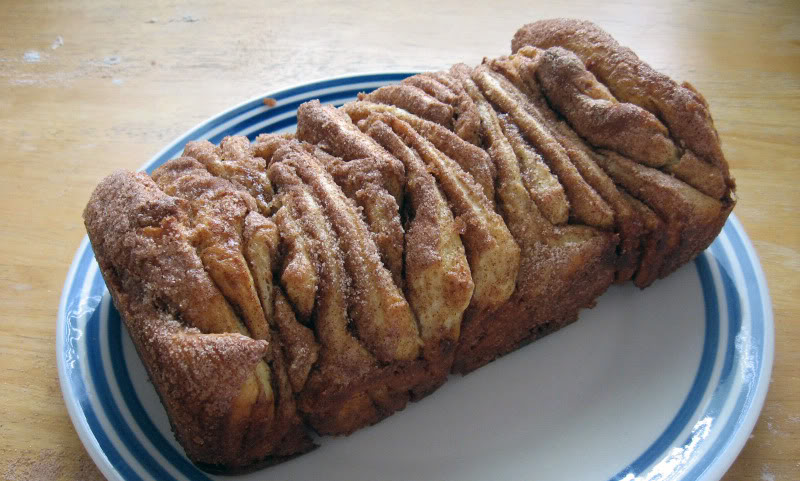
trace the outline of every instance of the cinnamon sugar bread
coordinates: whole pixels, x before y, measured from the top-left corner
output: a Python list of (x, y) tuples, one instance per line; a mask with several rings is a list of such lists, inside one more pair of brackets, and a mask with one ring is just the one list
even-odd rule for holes
[(188, 143), (182, 157), (167, 162), (150, 175), (118, 171), (100, 182), (83, 215), (102, 274), (188, 457), (207, 469), (233, 472), (302, 453), (314, 447), (308, 432), (342, 435), (376, 422), (437, 389), (451, 372), (467, 373), (570, 322), (614, 282), (632, 281), (643, 288), (694, 258), (717, 236), (735, 202), (734, 188), (705, 99), (688, 84), (679, 85), (655, 71), (591, 23), (568, 20), (546, 20), (527, 25), (515, 34), (512, 55), (489, 60), (474, 68), (459, 63), (447, 71), (421, 74), (364, 95), (338, 109), (314, 101), (299, 106), (297, 134), (226, 138), (217, 146), (204, 141)]

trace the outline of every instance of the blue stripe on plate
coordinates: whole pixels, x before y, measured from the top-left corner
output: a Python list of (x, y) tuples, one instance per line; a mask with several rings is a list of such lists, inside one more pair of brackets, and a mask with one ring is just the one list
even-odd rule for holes
[[(728, 391), (730, 388), (728, 381), (733, 371), (735, 350), (735, 338), (741, 330), (742, 322), (742, 317), (740, 295), (736, 285), (731, 276), (732, 270), (731, 261), (719, 242), (716, 242), (712, 247), (723, 281), (723, 285), (727, 302), (729, 324), (728, 347), (725, 360), (719, 381), (720, 385), (728, 385)], [(725, 392), (723, 397), (727, 398), (727, 392)], [(741, 253), (737, 252), (737, 256)]]
[(619, 481), (631, 474), (638, 475), (642, 473), (661, 457), (667, 451), (687, 425), (698, 408), (708, 386), (715, 361), (719, 342), (719, 331), (720, 321), (717, 294), (710, 272), (707, 253), (703, 253), (696, 259), (695, 264), (702, 287), (705, 306), (705, 327), (703, 349), (696, 376), (687, 396), (672, 421), (657, 439), (637, 458), (613, 477), (611, 481)]
[[(83, 288), (83, 283), (90, 264), (94, 259), (94, 254), (90, 244), (88, 244), (80, 258), (71, 287), (66, 308), (66, 315), (72, 315), (80, 310), (79, 304), (83, 300), (81, 296), (81, 291)], [(70, 321), (74, 322), (77, 319), (71, 318)]]
[(249, 140), (253, 141), (257, 136), (263, 133), (268, 133), (275, 132), (279, 130), (296, 124), (297, 120), (296, 116), (292, 116), (272, 123), (269, 127), (262, 131), (257, 131), (253, 132), (247, 136)]
[[(735, 338), (741, 331), (741, 314), (739, 294), (730, 275), (724, 265), (731, 266), (725, 250), (721, 246), (719, 242), (715, 242), (709, 251), (713, 253), (710, 257), (716, 264), (720, 273), (723, 291), (725, 295), (727, 309), (728, 333), (726, 340), (725, 356), (718, 381), (708, 405), (699, 418), (715, 420), (726, 403), (730, 400), (731, 392), (736, 378), (732, 374), (736, 359)], [(683, 442), (683, 446), (687, 446), (695, 440), (696, 433), (692, 431)]]
[(740, 294), (731, 276), (731, 261), (726, 252), (719, 241), (715, 241), (711, 246), (710, 250), (720, 273), (723, 291), (725, 295), (727, 309), (728, 331), (726, 342), (725, 356), (717, 385), (704, 415), (716, 419), (724, 406), (729, 399), (736, 379), (733, 368), (737, 365), (737, 355), (735, 347), (736, 336), (741, 332), (742, 318)]
[[(103, 430), (92, 405), (94, 398), (89, 395), (86, 384), (82, 375), (79, 359), (80, 348), (79, 344), (88, 342), (92, 338), (76, 324), (81, 317), (83, 309), (80, 305), (82, 298), (80, 294), (84, 286), (85, 272), (90, 265), (94, 255), (88, 246), (79, 258), (77, 267), (70, 288), (69, 300), (64, 314), (64, 340), (74, 358), (69, 359), (66, 370), (70, 380), (70, 387), (88, 427), (99, 447), (111, 466), (126, 479), (135, 480), (141, 479), (123, 459), (119, 452)], [(94, 316), (99, 310), (96, 306), (92, 306)]]
[[(755, 343), (755, 352), (764, 353), (764, 306), (763, 301), (765, 294), (761, 289), (754, 267), (757, 261), (749, 256), (742, 237), (741, 230), (731, 226), (732, 235), (730, 240), (737, 254), (737, 258), (747, 261), (740, 263), (744, 276), (750, 303), (751, 325), (751, 335)], [(756, 368), (760, 367), (760, 357), (757, 360), (758, 364)], [(755, 369), (754, 374), (758, 373), (758, 369)]]
[(125, 461), (104, 432), (96, 415), (89, 401), (83, 401), (81, 404), (87, 423), (106, 457), (114, 469), (127, 481), (143, 480)]
[(400, 72), (396, 73), (387, 73), (360, 75), (350, 76), (316, 82), (309, 84), (281, 91), (272, 97), (279, 101), (286, 98), (304, 93), (335, 87), (359, 83), (384, 82), (389, 83), (394, 82), (398, 82), (409, 76), (417, 74), (419, 72)]
[[(742, 269), (746, 284), (746, 292), (750, 306), (750, 334), (753, 345), (751, 352), (757, 354), (752, 360), (752, 379), (744, 382), (733, 411), (736, 415), (731, 417), (722, 430), (717, 441), (687, 475), (686, 479), (699, 479), (717, 461), (733, 440), (735, 433), (742, 427), (753, 401), (758, 384), (768, 381), (760, 377), (761, 364), (764, 353), (764, 309), (762, 298), (765, 294), (761, 290), (753, 265), (755, 259), (751, 257), (745, 247), (738, 228), (729, 221), (724, 229), (733, 247), (737, 261)], [(737, 359), (740, 353), (735, 352)]]

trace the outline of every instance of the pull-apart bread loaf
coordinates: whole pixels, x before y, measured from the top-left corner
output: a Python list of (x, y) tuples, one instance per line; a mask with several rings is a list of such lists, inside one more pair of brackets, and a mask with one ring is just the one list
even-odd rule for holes
[(546, 20), (527, 25), (515, 34), (511, 56), (491, 59), (474, 68), (460, 63), (447, 71), (420, 74), (367, 94), (337, 109), (314, 101), (299, 106), (297, 134), (226, 138), (217, 146), (204, 141), (187, 143), (182, 157), (167, 162), (152, 174), (118, 172), (101, 181), (83, 215), (102, 274), (188, 457), (208, 469), (234, 471), (300, 454), (314, 447), (308, 433), (345, 434), (376, 422), (438, 388), (451, 372), (467, 373), (570, 322), (614, 282), (632, 281), (643, 288), (694, 258), (714, 240), (734, 205), (734, 188), (705, 99), (687, 83), (679, 84), (656, 72), (592, 23), (569, 20)]

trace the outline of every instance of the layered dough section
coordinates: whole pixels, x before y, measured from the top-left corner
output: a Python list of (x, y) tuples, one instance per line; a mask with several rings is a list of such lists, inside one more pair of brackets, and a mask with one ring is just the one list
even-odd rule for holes
[(687, 84), (680, 86), (656, 73), (592, 24), (551, 21), (524, 26), (514, 38), (514, 54), (471, 67), (459, 63), (448, 71), (421, 74), (364, 95), (338, 109), (315, 101), (299, 106), (297, 134), (226, 138), (217, 146), (204, 141), (188, 143), (182, 157), (168, 161), (151, 175), (117, 172), (99, 185), (85, 211), (86, 224), (102, 273), (169, 414), (178, 439), (194, 462), (227, 471), (304, 452), (313, 447), (307, 427), (321, 434), (346, 434), (383, 418), (437, 389), (451, 372), (467, 373), (571, 321), (613, 282), (632, 281), (643, 288), (695, 257), (719, 232), (735, 202), (733, 188), (704, 99)]

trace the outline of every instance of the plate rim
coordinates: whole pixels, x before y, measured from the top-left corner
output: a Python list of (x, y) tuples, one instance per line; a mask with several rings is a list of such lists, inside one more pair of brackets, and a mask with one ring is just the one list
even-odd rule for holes
[[(727, 442), (722, 450), (699, 475), (699, 479), (720, 479), (738, 457), (755, 425), (763, 407), (769, 387), (769, 379), (774, 360), (774, 318), (771, 298), (761, 262), (751, 240), (733, 211), (726, 222), (731, 222), (733, 230), (738, 233), (746, 254), (745, 258), (754, 271), (755, 279), (745, 280), (754, 282), (763, 302), (763, 318), (764, 340), (761, 352), (760, 370), (756, 375), (755, 392), (742, 421), (730, 439), (717, 439), (714, 443)], [(69, 326), (66, 316), (67, 307), (77, 271), (87, 251), (91, 251), (88, 236), (84, 235), (74, 255), (63, 286), (58, 309), (56, 329), (56, 354), (60, 388), (72, 423), (88, 453), (103, 474), (110, 479), (124, 479), (108, 458), (87, 421), (83, 410), (74, 390), (75, 386), (70, 378), (65, 354), (66, 330)], [(185, 144), (193, 136), (210, 125), (221, 124), (221, 119), (249, 105), (298, 89), (319, 90), (324, 83), (349, 80), (357, 84), (359, 77), (411, 75), (419, 72), (408, 70), (384, 70), (380, 71), (357, 72), (318, 78), (309, 81), (293, 83), (250, 98), (207, 118), (189, 129), (161, 149), (136, 170), (145, 171), (151, 168), (170, 151)], [(95, 258), (91, 252), (89, 262)]]
[(740, 238), (755, 275), (754, 281), (761, 295), (761, 299), (765, 301), (763, 306), (764, 322), (764, 344), (761, 351), (762, 361), (757, 377), (756, 390), (749, 408), (733, 437), (717, 458), (713, 459), (708, 467), (700, 475), (700, 479), (719, 480), (728, 471), (739, 455), (747, 442), (763, 409), (769, 389), (775, 354), (775, 331), (773, 307), (768, 285), (759, 256), (750, 238), (735, 213), (731, 212), (727, 221), (732, 223), (735, 231), (740, 234)]

